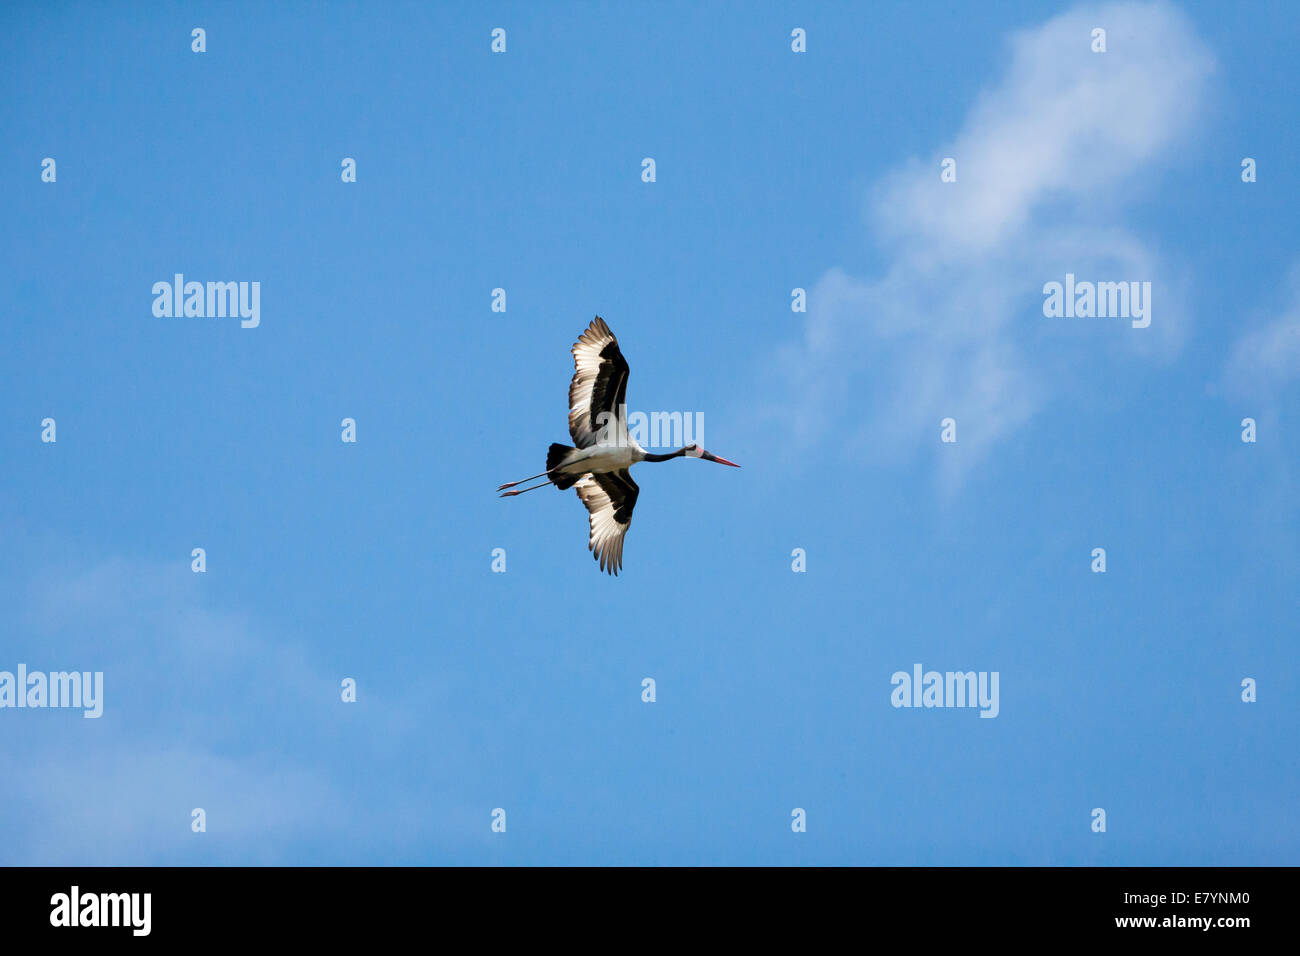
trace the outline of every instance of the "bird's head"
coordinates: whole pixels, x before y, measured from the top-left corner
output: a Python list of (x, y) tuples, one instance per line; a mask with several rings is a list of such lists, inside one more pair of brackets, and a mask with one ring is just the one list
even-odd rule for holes
[(711, 461), (733, 467), (741, 467), (735, 463), (715, 455), (711, 454), (695, 443), (692, 443), (685, 446), (683, 454), (687, 457), (700, 458), (704, 460)]

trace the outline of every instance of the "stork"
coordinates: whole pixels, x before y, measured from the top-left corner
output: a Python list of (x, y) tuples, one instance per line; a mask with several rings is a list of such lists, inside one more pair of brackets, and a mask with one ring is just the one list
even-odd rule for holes
[[(614, 335), (601, 317), (596, 316), (572, 347), (575, 369), (569, 390), (569, 430), (575, 447), (557, 443), (550, 444), (544, 473), (499, 486), (500, 497), (512, 497), (553, 484), (562, 491), (573, 487), (589, 514), (589, 548), (602, 570), (617, 576), (622, 564), (623, 544), (639, 494), (639, 488), (630, 475), (630, 467), (639, 462), (663, 462), (678, 458), (698, 458), (733, 467), (741, 466), (708, 452), (693, 442), (667, 454), (649, 454), (627, 433), (626, 394), (629, 369)], [(547, 480), (520, 490), (506, 490), (544, 476)]]

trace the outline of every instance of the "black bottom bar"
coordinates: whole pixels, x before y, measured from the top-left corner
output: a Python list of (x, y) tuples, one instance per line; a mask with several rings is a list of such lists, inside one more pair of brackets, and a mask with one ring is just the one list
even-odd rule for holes
[(94, 945), (112, 938), (214, 943), (286, 940), (335, 944), (352, 937), (373, 944), (424, 929), (435, 933), (472, 931), (493, 942), (515, 930), (538, 942), (561, 932), (572, 939), (612, 931), (629, 942), (648, 932), (647, 945), (667, 945), (682, 932), (740, 938), (799, 931), (814, 937), (845, 930), (861, 941), (905, 931), (919, 942), (1099, 938), (1181, 943), (1199, 938), (1225, 944), (1285, 931), (1288, 918), (1281, 913), (1296, 871), (1278, 868), (993, 869), (568, 869), (190, 868), (12, 868), (0, 870), (0, 922), (7, 940), (68, 941)]

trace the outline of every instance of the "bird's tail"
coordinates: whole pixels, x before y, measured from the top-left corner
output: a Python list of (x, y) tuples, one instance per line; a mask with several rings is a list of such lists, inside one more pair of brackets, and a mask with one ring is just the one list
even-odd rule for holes
[[(552, 443), (549, 447), (546, 465), (548, 474), (564, 463), (569, 454), (577, 449), (570, 446), (558, 443)], [(573, 486), (581, 476), (556, 473), (551, 476), (557, 488), (565, 490)]]

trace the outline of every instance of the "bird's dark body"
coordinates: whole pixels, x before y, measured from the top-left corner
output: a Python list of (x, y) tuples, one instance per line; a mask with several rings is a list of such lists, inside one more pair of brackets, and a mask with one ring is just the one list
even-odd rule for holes
[(553, 479), (555, 486), (562, 491), (570, 489), (582, 476), (577, 474), (569, 475), (555, 471), (564, 461), (568, 454), (576, 449), (571, 446), (553, 442), (549, 448), (546, 464), (546, 471), (555, 475)]

